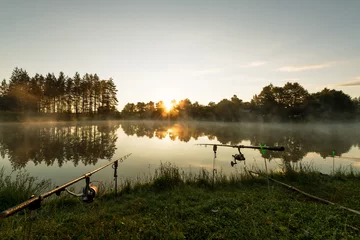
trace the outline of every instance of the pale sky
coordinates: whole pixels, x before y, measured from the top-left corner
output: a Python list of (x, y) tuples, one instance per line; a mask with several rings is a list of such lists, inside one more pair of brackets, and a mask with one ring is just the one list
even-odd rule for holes
[(61, 71), (72, 77), (77, 70), (82, 75), (86, 73), (96, 73), (103, 79), (113, 78), (118, 88), (119, 111), (128, 102), (190, 99), (205, 104), (211, 101), (217, 102), (224, 98), (229, 98), (235, 94), (247, 102), (264, 87), (270, 83), (281, 87), (288, 81), (292, 82), (297, 81), (312, 93), (327, 87), (341, 90), (353, 97), (360, 97), (360, 0), (305, 0), (297, 1), (265, 0), (261, 1), (219, 0), (136, 1), (64, 0), (60, 1), (40, 0), (0, 0), (0, 80), (9, 78), (14, 67), (25, 68), (32, 77), (36, 73), (45, 74), (53, 71), (56, 75)]

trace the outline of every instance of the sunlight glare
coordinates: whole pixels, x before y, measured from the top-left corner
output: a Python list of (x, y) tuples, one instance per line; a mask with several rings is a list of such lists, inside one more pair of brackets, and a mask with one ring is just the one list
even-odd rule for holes
[(164, 103), (166, 112), (170, 112), (174, 106), (172, 102), (168, 101), (170, 102), (166, 102)]

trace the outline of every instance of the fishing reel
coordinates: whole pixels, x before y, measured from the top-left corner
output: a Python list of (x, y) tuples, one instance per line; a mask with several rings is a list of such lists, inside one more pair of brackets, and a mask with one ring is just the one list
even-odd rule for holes
[[(82, 189), (82, 193), (76, 193), (72, 192), (66, 188), (64, 188), (65, 191), (71, 195), (75, 196), (76, 197), (81, 197), (83, 202), (89, 203), (93, 201), (96, 195), (98, 195), (98, 187), (94, 185), (90, 185), (90, 178), (88, 177), (86, 177), (86, 184), (84, 188)], [(59, 192), (56, 192), (56, 193), (59, 197), (60, 193), (60, 190)]]
[(94, 197), (98, 194), (98, 187), (93, 185), (90, 185), (87, 190), (86, 186), (84, 189), (83, 187), (82, 201), (85, 202), (89, 203), (93, 201)]
[(90, 179), (88, 176), (86, 179), (86, 185), (83, 189), (82, 200), (84, 202), (88, 202), (86, 203), (92, 202), (94, 198), (97, 194), (98, 192), (98, 187), (94, 186), (95, 185), (90, 185)]
[(238, 149), (239, 153), (237, 154), (232, 155), (233, 159), (234, 160), (230, 162), (230, 163), (233, 168), (236, 163), (237, 165), (237, 161), (245, 161), (245, 157), (241, 152), (239, 147)]

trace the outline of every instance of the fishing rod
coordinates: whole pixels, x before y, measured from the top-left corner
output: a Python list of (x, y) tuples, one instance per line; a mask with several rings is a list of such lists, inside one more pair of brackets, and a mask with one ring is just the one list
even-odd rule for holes
[[(46, 193), (42, 194), (37, 197), (33, 196), (28, 200), (15, 206), (4, 211), (0, 213), (0, 218), (5, 218), (16, 213), (17, 212), (28, 207), (29, 209), (33, 210), (41, 207), (41, 201), (53, 194), (59, 196), (62, 191), (66, 191), (73, 195), (77, 196), (81, 196), (84, 202), (92, 202), (94, 198), (97, 193), (97, 187), (90, 185), (90, 176), (99, 171), (113, 164), (114, 173), (115, 189), (116, 194), (117, 182), (117, 172), (118, 162), (122, 162), (129, 157), (133, 153), (130, 153), (116, 160), (114, 160), (94, 170), (79, 177), (53, 189)], [(81, 195), (74, 194), (68, 191), (66, 188), (71, 185), (83, 179), (86, 179), (86, 184)]]
[(226, 147), (237, 148), (239, 153), (237, 154), (232, 155), (232, 156), (234, 160), (230, 163), (232, 167), (238, 163), (235, 161), (245, 161), (245, 157), (243, 153), (239, 150), (242, 148), (256, 149), (260, 150), (264, 153), (265, 150), (276, 151), (283, 151), (286, 149), (282, 146), (265, 146), (267, 145), (261, 146), (263, 145), (257, 146), (252, 146), (238, 145), (218, 144), (197, 144), (195, 145), (204, 146), (213, 146), (214, 156), (214, 160), (216, 157), (217, 147)]
[(330, 156), (326, 156), (326, 158), (335, 158), (348, 159), (353, 160), (357, 162), (360, 162), (360, 157), (345, 156), (336, 156), (328, 155)]

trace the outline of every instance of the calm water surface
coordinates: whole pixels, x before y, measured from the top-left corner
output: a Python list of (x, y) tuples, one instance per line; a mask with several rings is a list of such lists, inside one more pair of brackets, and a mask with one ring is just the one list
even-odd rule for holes
[[(360, 160), (356, 159), (334, 158), (327, 158), (334, 150), (336, 155), (343, 156), (360, 157), (360, 127), (352, 124), (345, 125), (333, 124), (326, 125), (304, 124), (293, 125), (289, 124), (256, 124), (222, 123), (202, 123), (198, 122), (182, 123), (139, 121), (124, 121), (120, 122), (44, 124), (0, 124), (0, 169), (3, 165), (6, 172), (26, 170), (32, 176), (51, 179), (54, 184), (61, 184), (103, 165), (110, 161), (132, 152), (132, 156), (119, 165), (119, 179), (149, 176), (163, 162), (170, 162), (187, 171), (197, 172), (201, 167), (212, 171), (213, 157), (212, 148), (196, 146), (195, 144), (204, 143), (238, 144), (249, 145), (285, 146), (286, 152), (276, 152), (266, 151), (264, 156), (271, 159), (267, 167), (274, 170), (281, 170), (285, 163), (298, 166), (300, 162), (311, 164), (323, 173), (328, 173), (341, 166), (346, 168), (350, 166), (360, 171)], [(247, 168), (257, 168), (264, 169), (264, 160), (260, 150), (242, 149), (247, 162), (238, 164), (234, 167), (230, 167), (231, 155), (238, 152), (234, 149), (219, 147), (216, 162), (216, 169), (228, 174), (243, 170), (245, 163)], [(92, 176), (92, 180), (98, 180), (108, 182), (112, 181), (113, 170), (109, 167)]]

